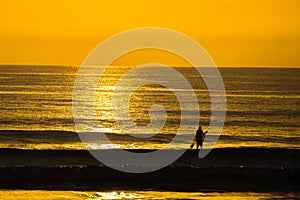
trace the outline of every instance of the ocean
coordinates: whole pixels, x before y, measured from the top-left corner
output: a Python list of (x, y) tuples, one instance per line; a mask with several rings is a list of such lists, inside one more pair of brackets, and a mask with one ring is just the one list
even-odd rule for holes
[[(55, 66), (0, 66), (0, 106), (1, 110), (0, 119), (0, 148), (32, 149), (85, 149), (84, 145), (72, 136), (76, 131), (72, 114), (72, 93), (75, 80), (79, 67)], [(300, 69), (294, 68), (219, 68), (225, 85), (227, 101), (226, 120), (220, 138), (214, 148), (224, 148), (228, 147), (235, 148), (250, 147), (281, 148), (298, 149), (300, 132)], [(135, 140), (130, 142), (123, 138), (118, 139), (118, 135), (123, 134), (116, 124), (112, 115), (111, 94), (117, 82), (131, 67), (110, 67), (103, 75), (98, 85), (95, 104), (100, 125), (114, 143), (125, 148), (158, 149), (173, 137), (179, 125), (181, 113), (180, 106), (173, 93), (167, 88), (154, 85), (147, 85), (138, 89), (132, 97), (129, 108), (134, 122), (141, 126), (147, 125), (149, 121), (149, 108), (154, 104), (160, 104), (164, 106), (168, 115), (165, 125), (154, 140)], [(181, 73), (191, 84), (199, 102), (199, 107), (188, 107), (188, 113), (200, 110), (200, 121), (205, 131), (208, 127), (211, 111), (209, 94), (206, 86), (200, 76), (196, 74), (194, 69), (188, 67), (184, 68), (176, 67), (177, 71)], [(187, 143), (191, 141), (184, 141), (171, 148), (188, 148)], [(149, 134), (156, 134), (155, 130), (145, 133), (142, 129), (136, 131), (136, 134), (144, 134), (144, 139)], [(115, 148), (112, 144), (100, 144), (94, 148)], [(186, 127), (186, 134), (194, 134), (195, 127)], [(125, 117), (121, 119), (125, 125), (132, 122)], [(173, 79), (163, 73), (161, 79)], [(130, 81), (136, 81), (142, 77), (131, 77)], [(176, 89), (181, 90), (180, 85), (175, 85)], [(191, 121), (199, 119), (190, 118)]]
[[(157, 79), (171, 82), (174, 88), (170, 89), (154, 83), (144, 85), (131, 94), (129, 102), (113, 107), (112, 101), (114, 88), (122, 76), (132, 69), (131, 67), (109, 67), (102, 75), (95, 89), (96, 93), (90, 101), (94, 101), (93, 107), (84, 107), (80, 112), (80, 126), (90, 130), (94, 134), (106, 134), (110, 142), (96, 140), (84, 145), (79, 138), (73, 118), (72, 103), (78, 99), (73, 99), (74, 85), (79, 68), (70, 66), (1, 66), (0, 67), (0, 158), (0, 198), (13, 199), (17, 198), (46, 199), (211, 199), (295, 199), (300, 196), (297, 182), (299, 178), (300, 94), (300, 69), (294, 68), (219, 68), (225, 85), (227, 102), (226, 119), (220, 138), (208, 156), (199, 160), (197, 150), (189, 150), (179, 159), (169, 166), (157, 171), (143, 174), (129, 174), (105, 167), (88, 153), (85, 149), (92, 149), (111, 152), (118, 146), (137, 153), (159, 149), (171, 141), (176, 133), (193, 137), (199, 122), (210, 137), (206, 137), (203, 148), (212, 141), (206, 139), (217, 137), (209, 129), (211, 110), (210, 94), (201, 76), (192, 68), (175, 67), (176, 71), (182, 74), (191, 86), (192, 90), (187, 90), (173, 77), (166, 73), (156, 74)], [(131, 86), (144, 80), (150, 73), (129, 75), (127, 84), (116, 96), (118, 100), (123, 100), (126, 93)], [(172, 152), (188, 148), (192, 140), (183, 138), (170, 146)], [(113, 112), (115, 108), (120, 109), (128, 109), (130, 115), (120, 115), (115, 120)], [(91, 126), (89, 115), (95, 109), (97, 120), (97, 127)], [(181, 103), (175, 94), (181, 94), (187, 103), (186, 110), (181, 110)], [(177, 133), (184, 112), (187, 122), (184, 126), (184, 132)], [(163, 128), (158, 130), (149, 123), (165, 121)], [(89, 82), (96, 75), (93, 66), (85, 81)], [(195, 94), (198, 105), (193, 104), (189, 95), (191, 91)], [(166, 116), (161, 114), (160, 107), (152, 107), (158, 104), (164, 108)], [(139, 138), (135, 139), (126, 135), (126, 130), (133, 130), (128, 133)], [(200, 116), (195, 117), (193, 113), (200, 111)], [(83, 105), (90, 102), (79, 102)], [(160, 72), (159, 68), (152, 68)], [(132, 129), (132, 124), (137, 125)]]

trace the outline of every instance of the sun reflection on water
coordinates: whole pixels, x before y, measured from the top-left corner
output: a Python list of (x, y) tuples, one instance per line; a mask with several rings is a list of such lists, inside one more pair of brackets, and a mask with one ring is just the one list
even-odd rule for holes
[[(96, 198), (91, 197), (93, 198), (90, 199), (107, 199), (113, 200), (120, 199), (140, 199), (141, 197), (133, 193), (118, 192), (114, 191), (112, 192), (97, 192), (95, 195)], [(98, 195), (98, 198), (97, 197)]]

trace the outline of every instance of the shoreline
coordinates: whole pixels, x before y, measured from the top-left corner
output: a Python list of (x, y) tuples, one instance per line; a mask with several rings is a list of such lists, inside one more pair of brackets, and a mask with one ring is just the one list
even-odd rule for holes
[[(85, 144), (81, 140), (78, 133), (73, 131), (55, 130), (0, 130), (0, 141), (1, 139), (0, 149), (10, 149), (14, 148), (18, 149), (37, 150), (69, 150), (86, 150)], [(240, 148), (242, 149), (247, 148), (261, 148), (272, 149), (276, 148), (285, 149), (293, 149), (300, 150), (298, 143), (297, 144), (298, 139), (297, 136), (285, 138), (277, 138), (274, 146), (265, 145), (263, 141), (267, 138), (261, 137), (238, 136), (222, 135), (218, 138), (218, 143), (214, 147), (214, 149)], [(128, 141), (132, 139), (131, 137), (127, 137), (126, 135), (110, 133), (104, 133), (111, 141), (115, 140), (117, 145), (118, 143), (121, 148), (131, 148), (131, 146), (127, 145)], [(163, 137), (173, 137), (173, 134), (156, 134), (156, 137), (149, 137), (149, 143), (151, 143), (156, 147), (149, 147), (158, 149), (162, 148), (161, 144), (170, 142)], [(148, 148), (148, 145), (144, 146), (144, 141), (141, 144), (140, 141), (134, 141), (135, 147), (133, 148), (139, 149)], [(259, 142), (255, 146), (251, 145), (240, 145), (239, 141), (253, 141), (255, 140)], [(183, 150), (189, 148), (190, 144), (183, 144), (185, 145), (172, 147), (174, 150), (179, 149)], [(98, 149), (105, 149), (105, 143), (104, 146)], [(110, 147), (110, 149), (115, 149), (114, 147)], [(93, 141), (91, 141), (91, 145), (93, 145)], [(282, 143), (283, 140), (287, 143)], [(98, 145), (100, 143), (94, 142)]]

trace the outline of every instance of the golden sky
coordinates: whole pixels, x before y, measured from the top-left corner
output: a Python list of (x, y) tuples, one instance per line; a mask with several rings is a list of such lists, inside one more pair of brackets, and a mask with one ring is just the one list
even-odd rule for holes
[(65, 65), (80, 65), (88, 54), (95, 46), (108, 37), (121, 31), (142, 27), (161, 27), (173, 29), (188, 35), (196, 40), (206, 49), (218, 66), (300, 66), (300, 0), (294, 0), (155, 0), (85, 0), (39, 0), (2, 0), (0, 6), (0, 18), (1, 22), (0, 41), (0, 64), (42, 64)]

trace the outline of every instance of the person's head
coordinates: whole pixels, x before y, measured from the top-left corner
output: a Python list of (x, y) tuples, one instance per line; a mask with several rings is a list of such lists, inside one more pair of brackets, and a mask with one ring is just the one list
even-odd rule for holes
[(199, 126), (199, 129), (202, 129), (202, 126)]

